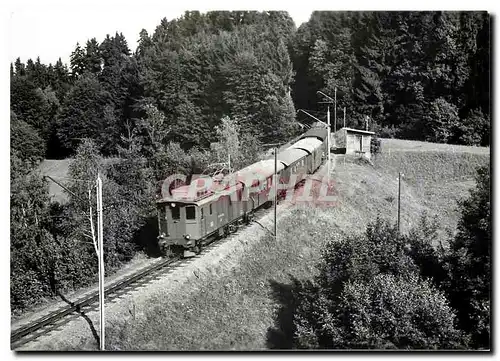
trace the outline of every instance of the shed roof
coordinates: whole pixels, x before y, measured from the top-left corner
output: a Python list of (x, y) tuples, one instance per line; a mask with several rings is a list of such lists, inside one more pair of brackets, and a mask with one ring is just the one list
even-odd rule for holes
[(351, 128), (345, 127), (340, 130), (346, 130), (348, 132), (359, 133), (372, 135), (376, 133), (375, 132), (362, 130), (358, 129)]
[(303, 157), (308, 155), (306, 151), (302, 149), (293, 148), (289, 148), (284, 151), (278, 154), (278, 160), (288, 167), (291, 164)]
[(300, 140), (292, 145), (288, 148), (287, 149), (293, 148), (296, 149), (301, 149), (305, 150), (311, 154), (314, 151), (322, 145), (322, 141), (316, 138), (308, 137)]

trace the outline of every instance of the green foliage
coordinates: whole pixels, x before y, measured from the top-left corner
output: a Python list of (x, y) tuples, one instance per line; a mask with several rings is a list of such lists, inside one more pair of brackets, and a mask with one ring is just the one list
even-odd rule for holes
[(116, 135), (109, 133), (109, 129), (114, 129), (116, 122), (116, 118), (113, 113), (105, 106), (107, 94), (98, 80), (94, 75), (87, 73), (76, 81), (75, 85), (66, 96), (61, 109), (58, 121), (57, 135), (62, 145), (70, 152), (75, 150), (83, 138), (87, 138), (94, 139), (99, 148), (106, 154), (110, 153), (114, 144), (117, 142)]
[(13, 77), (11, 84), (11, 109), (19, 118), (33, 127), (45, 141), (47, 141), (50, 130), (55, 119), (55, 111), (59, 104), (54, 92), (48, 87), (43, 90), (26, 77)]
[(344, 335), (341, 342), (343, 348), (410, 349), (453, 349), (460, 345), (462, 335), (453, 327), (454, 315), (444, 295), (432, 287), (426, 282), (413, 275), (408, 278), (398, 277), (391, 274), (380, 274), (367, 282), (348, 282), (343, 291), (341, 301), (344, 310), (340, 316), (344, 322), (342, 329)]
[(70, 57), (71, 71), (73, 77), (77, 77), (81, 75), (85, 72), (86, 60), (86, 58), (84, 50), (80, 47), (79, 43), (77, 43), (75, 50), (71, 53)]
[(11, 112), (11, 133), (10, 138), (11, 156), (14, 154), (22, 160), (37, 163), (43, 159), (45, 154), (45, 144), (43, 140), (32, 126), (16, 117), (15, 113)]
[(103, 181), (104, 233), (105, 270), (109, 274), (131, 259), (145, 243), (139, 234), (155, 211), (154, 202), (155, 197), (152, 171), (136, 149), (121, 149), (119, 159), (104, 160), (99, 153), (96, 145), (91, 140), (83, 140), (79, 147), (75, 158), (71, 163), (69, 171), (70, 181), (66, 183), (69, 201), (66, 205), (50, 204), (47, 183), (38, 175), (27, 161), (19, 158), (15, 150), (12, 155), (11, 177), (11, 304), (15, 312), (31, 306), (44, 298), (48, 298), (95, 282), (97, 274), (97, 257), (93, 245), (90, 222), (91, 217), (96, 229), (96, 204), (95, 191), (97, 172), (101, 174)]
[(458, 113), (456, 106), (449, 104), (444, 98), (438, 98), (430, 104), (430, 108), (425, 119), (426, 124), (424, 128), (425, 132), (425, 140), (428, 141), (446, 143), (452, 135), (452, 131), (456, 127), (459, 120)]
[(37, 302), (40, 298), (48, 296), (53, 290), (54, 284), (53, 280), (55, 263), (56, 259), (53, 251), (55, 244), (53, 237), (47, 230), (49, 197), (47, 183), (43, 180), (30, 163), (20, 158), (15, 153), (11, 155), (11, 195), (10, 200), (11, 214), (10, 232), (11, 238), (10, 242), (11, 264), (11, 306), (13, 311), (17, 311)]
[(473, 110), (469, 112), (468, 116), (461, 120), (457, 126), (455, 137), (458, 137), (457, 142), (458, 144), (473, 145), (479, 145), (484, 146), (490, 144), (490, 121), (489, 117), (484, 115), (481, 111)]
[(414, 262), (418, 267), (420, 271), (420, 276), (432, 283), (435, 287), (443, 289), (445, 285), (449, 280), (449, 275), (447, 270), (446, 259), (448, 252), (443, 242), (440, 241), (440, 245), (437, 249), (434, 245), (439, 238), (438, 235), (439, 223), (435, 220), (429, 219), (428, 215), (424, 213), (421, 217), (419, 223), (416, 227), (412, 228), (406, 237), (406, 241), (409, 246), (408, 253)]
[(240, 140), (239, 141), (240, 133), (240, 129), (238, 123), (228, 117), (226, 117), (221, 120), (220, 126), (216, 126), (217, 142), (211, 144), (211, 147), (216, 156), (216, 160), (219, 162), (227, 162), (229, 155), (231, 158), (232, 168), (237, 169), (241, 169), (241, 162), (244, 161), (242, 158)]
[(338, 87), (337, 102), (339, 109), (347, 105), (348, 123), (353, 127), (361, 126), (358, 121), (368, 115), (380, 126), (386, 129), (395, 128), (398, 137), (442, 142), (489, 145), (486, 122), (476, 118), (479, 124), (474, 127), (469, 114), (474, 109), (481, 111), (484, 115), (483, 119), (489, 119), (489, 85), (489, 58), (490, 27), (488, 14), (483, 12), (338, 12), (316, 11), (311, 16), (310, 20), (298, 29), (291, 50), (297, 80), (294, 85), (294, 99), (298, 107), (310, 109), (318, 105), (316, 91), (321, 90), (333, 97), (334, 87)]
[(463, 339), (461, 334), (454, 326), (455, 316), (444, 294), (419, 275), (419, 265), (415, 263), (409, 253), (405, 237), (399, 236), (395, 227), (377, 219), (374, 223), (369, 225), (364, 235), (353, 235), (331, 241), (323, 251), (322, 261), (319, 265), (319, 275), (311, 282), (300, 283), (295, 285), (296, 308), (294, 318), (294, 334), (293, 345), (297, 348), (342, 348), (355, 349), (364, 348), (387, 349), (453, 349), (461, 346)]
[(378, 137), (374, 136), (375, 137), (372, 137), (370, 145), (370, 151), (373, 155), (377, 154), (381, 152), (381, 141)]
[(483, 167), (478, 169), (476, 189), (471, 190), (470, 196), (460, 203), (461, 217), (458, 223), (456, 235), (450, 246), (451, 252), (449, 259), (449, 264), (451, 279), (448, 291), (452, 306), (457, 309), (460, 327), (471, 334), (474, 347), (490, 348), (490, 306), (491, 284), (491, 215), (490, 192), (490, 167)]

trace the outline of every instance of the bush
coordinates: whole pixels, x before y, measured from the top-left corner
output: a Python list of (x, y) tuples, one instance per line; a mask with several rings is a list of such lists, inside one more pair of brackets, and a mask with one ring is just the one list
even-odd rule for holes
[(459, 144), (482, 146), (487, 146), (491, 143), (489, 137), (490, 131), (490, 121), (489, 117), (484, 115), (480, 110), (473, 110), (464, 118), (459, 121), (455, 130), (455, 141)]
[(47, 230), (49, 208), (48, 207), (49, 199), (47, 182), (42, 179), (30, 162), (21, 160), (14, 154), (12, 158), (11, 169), (11, 194), (10, 199), (11, 213), (10, 233), (11, 273), (11, 308), (15, 312), (39, 301), (41, 297), (50, 296), (54, 285), (53, 278), (56, 259), (54, 255), (55, 242), (52, 236)]
[(374, 136), (371, 138), (370, 151), (373, 154), (371, 155), (375, 155), (381, 152), (381, 141), (378, 137)]
[(355, 235), (331, 241), (325, 248), (319, 268), (320, 274), (311, 282), (295, 282), (293, 294), (295, 298), (293, 348), (367, 348), (386, 349), (398, 348), (421, 349), (448, 349), (461, 347), (463, 343), (463, 336), (454, 326), (455, 316), (443, 293), (421, 278), (419, 268), (409, 255), (406, 238), (399, 235), (395, 227), (379, 219), (369, 225), (364, 235)]
[(451, 279), (448, 292), (451, 303), (458, 311), (459, 325), (465, 331), (471, 333), (473, 346), (481, 348), (490, 348), (490, 304), (491, 282), (491, 220), (490, 189), (490, 172), (489, 167), (482, 167), (478, 169), (476, 188), (471, 191), (470, 197), (460, 203), (461, 217), (458, 223), (457, 233), (450, 246), (451, 253), (448, 259)]
[(381, 127), (379, 131), (377, 132), (379, 137), (384, 138), (396, 138), (398, 134), (398, 129), (393, 125), (389, 126), (387, 126)]
[(432, 283), (439, 288), (443, 288), (449, 279), (446, 262), (446, 258), (448, 254), (442, 243), (437, 250), (433, 245), (438, 238), (439, 223), (435, 220), (429, 219), (425, 212), (421, 218), (418, 226), (411, 229), (406, 237), (406, 241), (409, 246), (408, 253), (414, 262), (419, 267), (421, 277)]
[(43, 139), (34, 127), (20, 119), (11, 111), (11, 153), (15, 152), (17, 157), (21, 159), (37, 163), (43, 159), (45, 154), (45, 144)]

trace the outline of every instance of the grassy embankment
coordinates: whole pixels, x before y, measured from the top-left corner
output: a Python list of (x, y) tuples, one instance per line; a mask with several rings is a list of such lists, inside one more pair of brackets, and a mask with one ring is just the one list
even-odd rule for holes
[[(458, 148), (426, 143), (383, 140), (382, 153), (374, 159), (374, 166), (338, 159), (333, 175), (338, 193), (338, 203), (330, 208), (295, 205), (289, 216), (280, 219), (278, 241), (265, 237), (241, 247), (243, 254), (236, 262), (229, 259), (205, 270), (197, 276), (183, 292), (170, 293), (167, 289), (151, 297), (141, 311), (141, 316), (134, 318), (124, 312), (121, 323), (107, 328), (107, 349), (134, 350), (252, 350), (288, 346), (274, 329), (279, 305), (273, 293), (283, 285), (290, 283), (290, 275), (299, 279), (308, 279), (314, 274), (321, 247), (327, 241), (351, 232), (363, 232), (367, 224), (379, 215), (395, 222), (397, 214), (397, 175), (400, 170), (405, 174), (402, 187), (402, 232), (406, 231), (417, 222), (423, 211), (440, 220), (443, 227), (453, 228), (457, 220), (456, 200), (467, 195), (467, 190), (474, 185), (473, 178), (476, 166), (489, 163), (489, 149)], [(72, 349), (93, 348), (95, 342), (90, 340), (84, 344), (67, 346)], [(282, 324), (289, 321), (289, 315), (283, 313), (278, 316)]]

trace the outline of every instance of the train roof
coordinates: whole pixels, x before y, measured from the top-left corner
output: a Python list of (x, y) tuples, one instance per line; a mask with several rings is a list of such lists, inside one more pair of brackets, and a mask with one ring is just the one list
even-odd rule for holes
[[(274, 174), (275, 168), (274, 159), (268, 159), (254, 163), (249, 166), (237, 171), (237, 179), (243, 183), (247, 187), (252, 185), (255, 180), (262, 181), (268, 178)], [(284, 169), (284, 165), (278, 162), (277, 167), (277, 171), (279, 172)], [(278, 157), (279, 160), (279, 154)]]
[(187, 205), (191, 205), (202, 206), (208, 203), (212, 203), (222, 196), (226, 196), (231, 194), (238, 190), (243, 188), (243, 184), (239, 182), (238, 183), (227, 186), (223, 189), (219, 190), (212, 190), (204, 197), (197, 198), (193, 198), (188, 194), (189, 190), (189, 185), (178, 187), (173, 191), (176, 191), (174, 196), (165, 197), (157, 201), (157, 203), (181, 203)]
[(324, 141), (326, 139), (327, 135), (327, 129), (324, 127), (315, 127), (310, 129), (300, 137), (302, 139), (310, 137), (316, 138), (322, 141)]
[(305, 150), (310, 154), (312, 153), (323, 144), (322, 141), (316, 138), (310, 137), (306, 137), (308, 138), (304, 138), (293, 144), (288, 148), (286, 149), (301, 149)]
[(291, 164), (304, 157), (308, 154), (305, 150), (301, 149), (293, 148), (289, 148), (278, 154), (278, 158), (284, 165), (288, 167)]

